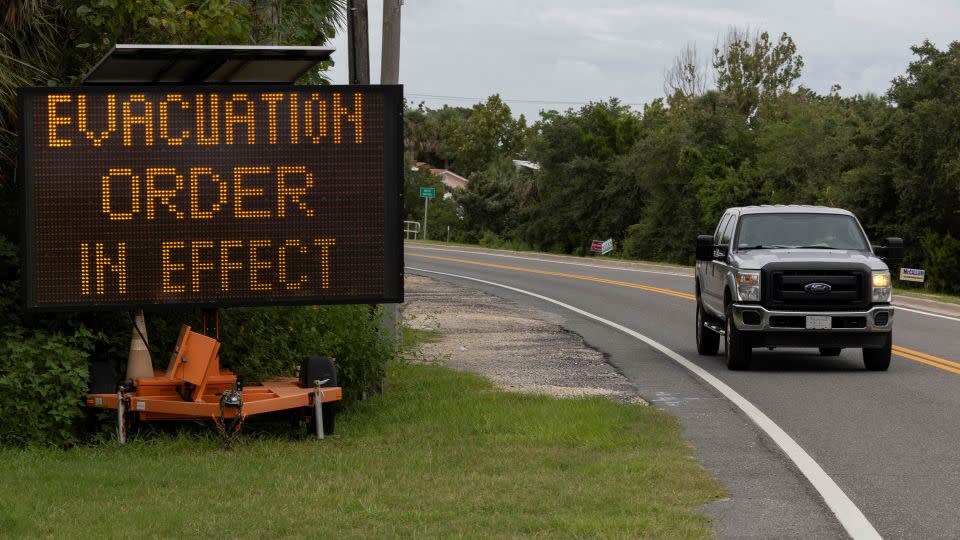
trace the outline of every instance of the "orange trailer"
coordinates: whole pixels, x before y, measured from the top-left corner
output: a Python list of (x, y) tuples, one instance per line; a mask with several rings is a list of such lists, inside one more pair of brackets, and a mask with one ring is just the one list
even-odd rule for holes
[[(241, 387), (234, 373), (220, 367), (218, 355), (220, 343), (215, 339), (193, 331), (184, 324), (166, 372), (156, 371), (154, 377), (142, 377), (133, 381), (132, 387), (120, 386), (116, 393), (92, 393), (87, 395), (86, 404), (92, 408), (117, 409), (117, 432), (120, 443), (125, 444), (127, 415), (135, 415), (141, 420), (171, 420), (212, 419), (221, 431), (227, 444), (238, 434), (244, 420), (247, 416), (284, 410), (303, 409), (314, 417), (317, 437), (321, 439), (332, 430), (332, 410), (329, 404), (324, 412), (324, 404), (342, 400), (342, 388), (335, 386), (336, 372), (331, 359), (320, 357), (308, 357), (301, 366), (300, 378), (285, 378), (268, 381), (262, 384)], [(324, 426), (325, 416), (328, 424)]]

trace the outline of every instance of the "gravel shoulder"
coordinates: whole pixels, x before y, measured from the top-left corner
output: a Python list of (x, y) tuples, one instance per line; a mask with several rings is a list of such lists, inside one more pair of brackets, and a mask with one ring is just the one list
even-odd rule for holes
[(405, 324), (413, 328), (437, 331), (441, 337), (438, 341), (421, 344), (420, 359), (440, 362), (453, 369), (477, 373), (493, 381), (497, 386), (506, 390), (563, 397), (603, 396), (622, 402), (646, 404), (632, 384), (608, 362), (604, 354), (591, 347), (578, 335), (563, 328), (557, 316), (490, 295), (478, 290), (466, 288), (420, 276), (408, 274), (405, 279), (405, 295), (404, 314)]

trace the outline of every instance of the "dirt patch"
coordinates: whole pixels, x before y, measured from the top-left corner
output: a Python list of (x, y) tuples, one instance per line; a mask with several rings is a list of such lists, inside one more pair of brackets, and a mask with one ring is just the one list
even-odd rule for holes
[(454, 369), (478, 373), (490, 379), (499, 387), (518, 392), (544, 394), (561, 397), (604, 396), (623, 402), (645, 403), (631, 384), (606, 361), (603, 354), (587, 345), (580, 336), (561, 327), (556, 316), (476, 290), (408, 273), (405, 280), (404, 319), (409, 327), (438, 331), (442, 337), (439, 341), (422, 345), (421, 354), (423, 358), (436, 360)]

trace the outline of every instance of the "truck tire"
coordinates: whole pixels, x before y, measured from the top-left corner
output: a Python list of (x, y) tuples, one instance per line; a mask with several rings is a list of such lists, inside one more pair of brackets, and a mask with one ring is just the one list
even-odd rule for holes
[(840, 355), (842, 348), (824, 347), (820, 347), (819, 352), (821, 356), (830, 357), (835, 357)]
[(697, 352), (701, 355), (708, 355), (712, 356), (717, 354), (719, 350), (720, 336), (715, 332), (704, 327), (707, 316), (702, 306), (699, 297), (696, 303), (696, 338)]
[(751, 362), (752, 352), (748, 337), (743, 332), (738, 330), (733, 322), (732, 307), (728, 306), (726, 312), (725, 351), (728, 370), (748, 370)]
[(862, 352), (864, 364), (866, 369), (872, 371), (884, 371), (888, 370), (890, 364), (892, 351), (892, 333), (887, 333), (882, 347), (878, 348), (863, 348)]

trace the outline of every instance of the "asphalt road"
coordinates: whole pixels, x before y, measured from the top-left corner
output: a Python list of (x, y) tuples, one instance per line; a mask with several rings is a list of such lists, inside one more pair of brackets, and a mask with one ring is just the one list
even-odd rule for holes
[[(729, 385), (774, 421), (816, 461), (884, 538), (960, 538), (960, 329), (960, 320), (898, 310), (895, 315), (895, 355), (889, 372), (865, 372), (859, 350), (845, 350), (839, 358), (823, 358), (805, 349), (755, 350), (751, 371), (728, 372), (721, 356), (701, 357), (695, 351), (693, 281), (690, 275), (670, 275), (671, 270), (609, 267), (593, 259), (572, 263), (506, 252), (496, 253), (408, 244), (405, 251), (407, 272), (420, 273), (419, 269), (484, 279), (552, 298), (619, 324), (659, 342)], [(678, 416), (701, 459), (731, 490), (731, 500), (710, 505), (721, 535), (727, 537), (843, 537), (844, 531), (822, 498), (774, 442), (717, 391), (660, 352), (623, 333), (553, 304), (502, 288), (438, 274), (425, 274), (436, 279), (454, 281), (558, 313), (593, 346), (609, 354), (611, 360), (650, 401)]]

